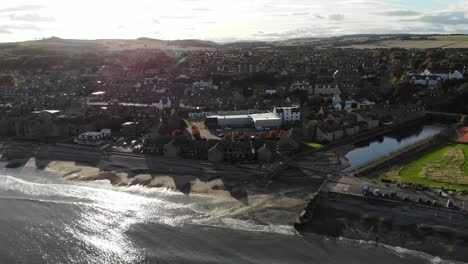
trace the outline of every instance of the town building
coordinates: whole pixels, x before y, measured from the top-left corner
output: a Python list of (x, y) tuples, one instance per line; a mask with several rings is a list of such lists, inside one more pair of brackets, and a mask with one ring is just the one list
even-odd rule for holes
[(283, 122), (291, 122), (300, 121), (301, 119), (301, 114), (300, 107), (298, 106), (294, 106), (290, 107), (276, 107), (273, 109), (273, 113), (277, 115)]
[(74, 143), (81, 145), (85, 145), (98, 146), (103, 144), (104, 143), (105, 135), (103, 132), (86, 132), (79, 135), (74, 139)]
[(222, 128), (226, 127), (237, 128), (254, 127), (259, 130), (266, 128), (276, 128), (280, 126), (282, 120), (276, 114), (269, 112), (265, 113), (261, 113), (238, 115), (218, 115), (208, 116), (205, 120), (205, 126), (212, 128)]

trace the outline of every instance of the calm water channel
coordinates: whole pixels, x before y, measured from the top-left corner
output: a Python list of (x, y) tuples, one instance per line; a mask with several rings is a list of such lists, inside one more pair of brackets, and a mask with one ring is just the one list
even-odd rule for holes
[(347, 169), (357, 168), (384, 157), (401, 149), (421, 141), (441, 132), (446, 127), (433, 125), (425, 125), (411, 129), (405, 129), (404, 131), (393, 133), (373, 139), (369, 141), (356, 144), (356, 148), (345, 155), (349, 162), (351, 167)]

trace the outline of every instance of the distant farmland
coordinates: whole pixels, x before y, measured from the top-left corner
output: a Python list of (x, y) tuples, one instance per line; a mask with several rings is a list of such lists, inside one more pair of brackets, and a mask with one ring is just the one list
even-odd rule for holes
[(466, 35), (452, 35), (448, 36), (434, 36), (433, 38), (437, 40), (446, 41), (452, 41), (461, 42), (468, 41), (468, 36)]
[(455, 49), (468, 49), (468, 36), (440, 36), (440, 39), (426, 40), (389, 40), (377, 41), (366, 44), (359, 44), (344, 46), (341, 48), (369, 49), (387, 49), (392, 48), (415, 49), (430, 49), (434, 48)]

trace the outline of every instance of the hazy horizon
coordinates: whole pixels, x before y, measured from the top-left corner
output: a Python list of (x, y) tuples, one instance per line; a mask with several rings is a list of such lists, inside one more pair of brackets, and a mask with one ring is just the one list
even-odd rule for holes
[(142, 0), (130, 2), (121, 0), (110, 2), (85, 0), (78, 2), (51, 0), (7, 0), (0, 6), (0, 42), (12, 42), (39, 39), (54, 36), (66, 39), (136, 39), (142, 37), (167, 40), (184, 39), (199, 39), (219, 42), (277, 40), (313, 37), (325, 37), (356, 34), (468, 34), (468, 0), (414, 0), (405, 2), (397, 0), (331, 0), (326, 2), (301, 0), (242, 0), (233, 2), (209, 0), (175, 0), (171, 2)]

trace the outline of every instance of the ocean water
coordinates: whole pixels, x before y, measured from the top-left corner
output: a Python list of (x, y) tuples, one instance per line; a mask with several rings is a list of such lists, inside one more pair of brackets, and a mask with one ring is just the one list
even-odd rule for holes
[(70, 184), (57, 175), (36, 170), (24, 169), (0, 169), (0, 263), (326, 263), (455, 263), (422, 253), (361, 241), (331, 238), (315, 235), (299, 236), (289, 226), (261, 226), (223, 216), (222, 212), (228, 211), (233, 205), (231, 201), (208, 196), (194, 195), (190, 196), (162, 189), (150, 189), (139, 186), (125, 187), (112, 187), (104, 181), (85, 185)]

